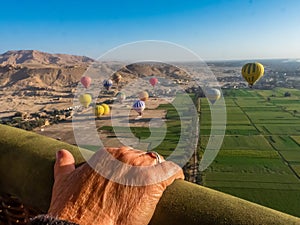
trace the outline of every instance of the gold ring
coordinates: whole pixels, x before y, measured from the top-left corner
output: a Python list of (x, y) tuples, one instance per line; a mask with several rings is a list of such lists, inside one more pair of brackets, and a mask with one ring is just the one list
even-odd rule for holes
[(154, 153), (156, 157), (157, 163), (158, 164), (162, 162), (160, 155), (158, 153), (154, 151), (149, 151), (146, 153)]

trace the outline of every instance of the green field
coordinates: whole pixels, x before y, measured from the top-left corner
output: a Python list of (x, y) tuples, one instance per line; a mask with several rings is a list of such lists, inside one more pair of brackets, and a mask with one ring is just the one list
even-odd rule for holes
[[(140, 127), (130, 126), (130, 130), (125, 127), (119, 127), (103, 126), (98, 129), (101, 130), (105, 130), (111, 132), (113, 138), (115, 137), (113, 133), (117, 131), (118, 135), (123, 135), (123, 138), (133, 135), (138, 139), (140, 143), (144, 143), (149, 146), (147, 148), (156, 151), (162, 155), (166, 158), (172, 154), (172, 156), (180, 155), (184, 158), (184, 151), (185, 147), (189, 146), (188, 140), (180, 140), (181, 135), (189, 136), (191, 131), (189, 127), (191, 123), (190, 118), (188, 112), (188, 107), (190, 107), (186, 99), (188, 96), (184, 95), (178, 95), (175, 100), (172, 104), (164, 104), (160, 105), (157, 109), (163, 109), (167, 111), (166, 116), (167, 121), (166, 122), (167, 129), (166, 134), (162, 133), (160, 127), (154, 128), (149, 129), (149, 127)], [(161, 140), (163, 135), (163, 141), (157, 146), (157, 142)], [(174, 154), (174, 149), (181, 149), (181, 152), (177, 151)], [(189, 96), (194, 99), (194, 95)]]
[(216, 187), (213, 189), (219, 190), (226, 193), (238, 196), (242, 198), (271, 208), (280, 210), (289, 213), (289, 214), (299, 216), (299, 205), (300, 193), (299, 189), (294, 189), (287, 187), (288, 188), (279, 189), (257, 188), (239, 188), (233, 187), (225, 188), (227, 187), (220, 188)]
[(294, 171), (298, 176), (299, 178), (300, 176), (300, 162), (299, 164), (295, 164), (291, 163), (291, 166)]
[[(201, 172), (203, 185), (224, 192), (300, 217), (300, 117), (299, 112), (300, 90), (278, 89), (273, 90), (257, 90), (253, 89), (235, 90), (226, 90), (223, 94), (225, 99), (227, 116), (225, 136), (219, 152), (213, 162), (206, 170)], [(167, 110), (166, 119), (167, 131), (162, 143), (153, 149), (166, 157), (171, 155), (186, 160), (182, 154), (188, 145), (188, 140), (182, 143), (178, 143), (183, 123), (182, 119), (189, 118), (170, 104), (164, 104), (157, 108)], [(212, 124), (210, 106), (206, 98), (201, 98), (199, 116), (200, 135), (198, 147), (199, 157), (203, 155), (210, 137)], [(148, 141), (149, 147), (161, 138), (160, 128), (152, 128), (150, 133), (150, 129), (146, 127), (131, 127), (129, 131), (142, 142)], [(214, 123), (216, 129), (214, 135), (222, 134), (222, 120)], [(177, 102), (182, 109), (189, 107), (183, 99), (177, 98)], [(121, 127), (114, 127), (119, 133), (126, 135), (127, 130)], [(214, 107), (215, 115), (222, 115), (222, 109)], [(99, 129), (113, 132), (112, 127), (102, 127)], [(287, 90), (291, 93), (292, 97), (282, 97)], [(174, 148), (181, 149), (180, 153), (174, 152)], [(188, 128), (184, 132), (188, 134), (192, 131)], [(147, 140), (151, 136), (151, 141)]]
[(281, 122), (283, 123), (273, 124), (259, 124), (256, 126), (258, 129), (262, 134), (281, 135), (292, 135), (292, 136), (296, 135), (300, 133), (300, 124), (296, 123), (292, 124), (288, 123), (284, 123), (284, 121)]
[(300, 136), (291, 136), (292, 139), (299, 145), (300, 145)]
[(275, 135), (271, 136), (266, 136), (266, 137), (269, 142), (274, 148), (275, 149), (279, 151), (283, 151), (292, 150), (299, 151), (299, 144), (293, 140), (294, 139), (289, 136), (280, 136)]
[[(257, 90), (253, 89), (235, 90), (227, 90), (223, 92), (226, 104), (227, 118), (228, 118), (225, 136), (219, 153), (212, 164), (206, 170), (202, 172), (202, 179), (203, 185), (288, 213), (293, 215), (300, 216), (300, 116), (300, 90), (275, 88), (274, 90)], [(205, 150), (210, 134), (210, 110), (206, 102), (201, 102), (200, 125), (200, 147), (201, 151)], [(291, 93), (291, 97), (284, 97), (285, 92)]]

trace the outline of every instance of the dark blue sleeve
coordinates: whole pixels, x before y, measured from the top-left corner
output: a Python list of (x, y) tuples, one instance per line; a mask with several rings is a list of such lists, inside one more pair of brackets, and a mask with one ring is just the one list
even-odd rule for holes
[(39, 215), (31, 219), (30, 224), (31, 225), (80, 225), (78, 224), (74, 223), (63, 220), (61, 220), (51, 217), (47, 215)]

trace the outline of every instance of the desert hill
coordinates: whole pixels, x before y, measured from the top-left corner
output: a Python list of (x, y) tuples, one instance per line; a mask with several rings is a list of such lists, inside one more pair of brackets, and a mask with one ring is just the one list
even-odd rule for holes
[[(78, 56), (63, 54), (53, 54), (42, 52), (35, 50), (21, 50), (19, 51), (9, 51), (0, 55), (0, 102), (1, 106), (0, 111), (0, 115), (18, 111), (35, 112), (42, 110), (69, 107), (72, 103), (77, 84), (88, 69), (94, 73), (93, 81), (92, 85), (98, 87), (102, 85), (102, 80), (100, 75), (107, 74), (111, 76), (118, 69), (123, 78), (120, 85), (125, 85), (132, 82), (130, 80), (140, 77), (154, 76), (161, 77), (167, 76), (176, 79), (184, 79), (188, 76), (185, 72), (173, 66), (165, 64), (147, 63), (140, 63), (128, 65), (124, 65), (119, 62), (107, 62), (95, 63), (95, 60), (84, 56)], [(94, 79), (95, 76), (100, 79)]]
[(1, 55), (0, 56), (0, 88), (4, 88), (10, 90), (19, 91), (25, 89), (47, 88), (55, 86), (61, 87), (70, 85), (76, 83), (80, 78), (86, 69), (94, 60), (84, 56), (78, 56), (63, 54), (51, 54), (33, 50), (22, 50), (18, 51), (9, 51)]
[(127, 65), (120, 70), (120, 74), (123, 74), (128, 76), (132, 75), (140, 77), (154, 76), (161, 77), (169, 77), (175, 79), (186, 79), (188, 75), (187, 73), (172, 65), (165, 64), (161, 63), (135, 63), (137, 64), (133, 64)]
[[(94, 61), (93, 59), (83, 56), (78, 56), (63, 54), (53, 54), (32, 50), (21, 50), (19, 51), (10, 51), (0, 54), (0, 93), (1, 97), (0, 102), (1, 106), (0, 114), (4, 114), (16, 111), (36, 112), (42, 109), (63, 108), (70, 105), (72, 97), (72, 87), (77, 84), (86, 70)], [(53, 101), (53, 99), (63, 99), (59, 101)]]
[[(0, 88), (4, 88), (7, 90), (12, 90), (18, 92), (25, 89), (31, 89), (63, 87), (68, 87), (76, 85), (84, 73), (91, 64), (95, 62), (93, 59), (83, 56), (78, 56), (63, 54), (53, 54), (42, 52), (35, 50), (20, 50), (18, 51), (9, 51), (0, 55)], [(165, 64), (141, 63), (140, 63), (123, 66), (119, 72), (122, 76), (125, 83), (136, 77), (155, 76), (161, 77), (168, 76), (178, 79), (183, 79), (187, 76), (185, 72), (173, 66)], [(119, 63), (106, 62), (108, 63), (101, 63), (101, 68), (97, 68), (97, 63), (95, 70), (96, 74), (113, 74), (115, 67)]]
[(63, 54), (53, 54), (42, 52), (35, 50), (19, 50), (17, 51), (8, 51), (3, 54), (0, 55), (0, 65), (4, 66), (7, 65), (16, 65), (21, 64), (34, 65), (38, 66), (39, 65), (50, 65), (55, 66), (76, 65), (86, 63), (92, 63), (94, 60), (90, 58), (83, 56), (79, 56)]

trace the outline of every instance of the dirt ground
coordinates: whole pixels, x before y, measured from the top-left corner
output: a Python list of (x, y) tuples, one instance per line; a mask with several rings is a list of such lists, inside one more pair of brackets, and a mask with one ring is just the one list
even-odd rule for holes
[(17, 112), (25, 112), (29, 114), (32, 113), (39, 112), (44, 110), (65, 109), (73, 105), (73, 98), (64, 97), (63, 93), (53, 93), (54, 96), (56, 94), (62, 97), (48, 96), (20, 96), (16, 95), (10, 91), (0, 90), (0, 118), (12, 116)]
[[(82, 127), (82, 131), (87, 127), (85, 123), (94, 123), (97, 129), (103, 126), (112, 126), (112, 120), (117, 121), (114, 123), (120, 124), (125, 126), (136, 127), (148, 127), (150, 122), (152, 127), (160, 127), (164, 123), (166, 112), (165, 110), (159, 110), (155, 109), (161, 104), (169, 103), (170, 100), (166, 99), (153, 98), (149, 98), (146, 102), (146, 107), (143, 113), (143, 118), (137, 119), (138, 113), (131, 109), (130, 103), (133, 101), (131, 100), (127, 100), (122, 104), (114, 104), (110, 105), (111, 109), (111, 115), (104, 115), (99, 119), (95, 119), (92, 107), (90, 107), (81, 112), (76, 113), (73, 118), (60, 123), (49, 126), (44, 127), (35, 129), (34, 132), (46, 136), (74, 145), (77, 145), (73, 132), (74, 126), (78, 127)], [(119, 139), (109, 132), (101, 130), (102, 131), (97, 132), (102, 143), (106, 146), (114, 147), (123, 145), (119, 140)], [(93, 145), (93, 140), (87, 140), (87, 144)], [(144, 146), (146, 148), (148, 147)]]

